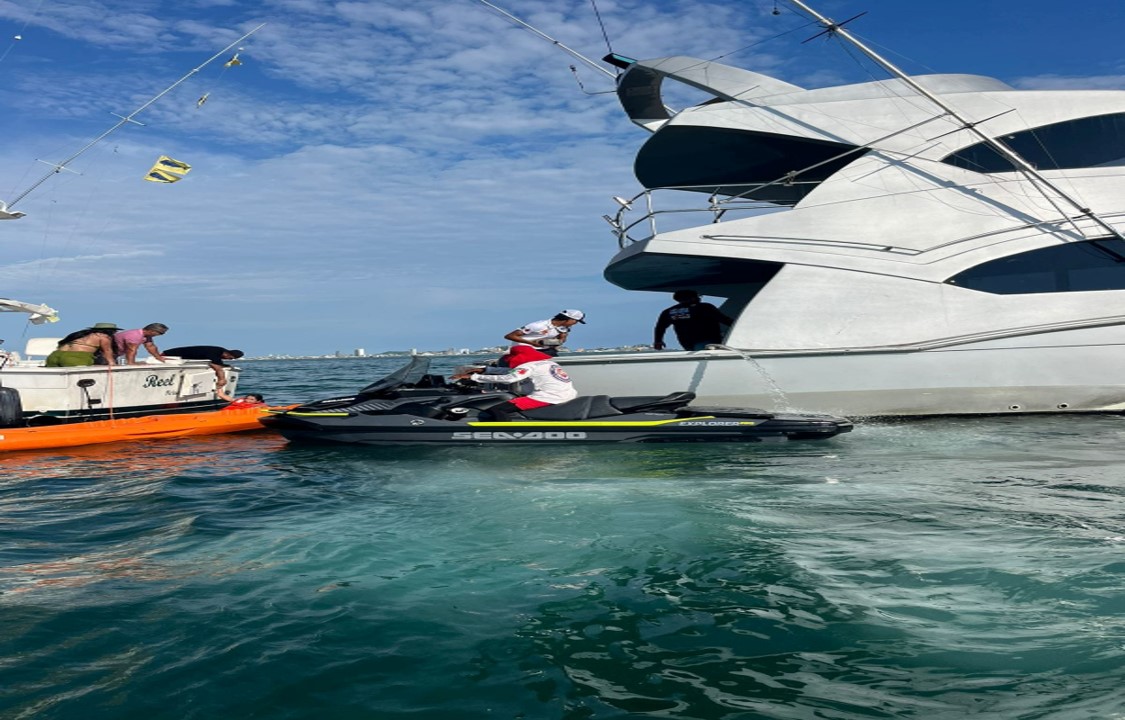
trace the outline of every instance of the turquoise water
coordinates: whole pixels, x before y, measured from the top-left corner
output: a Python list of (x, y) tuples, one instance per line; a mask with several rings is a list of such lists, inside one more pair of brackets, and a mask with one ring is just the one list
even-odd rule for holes
[[(1122, 718), (1125, 659), (1125, 417), (1102, 416), (950, 420), (868, 425), (829, 441), (743, 446), (391, 449), (291, 447), (267, 433), (0, 456), (0, 715), (4, 718), (963, 718)], [(353, 390), (389, 369), (384, 360), (246, 362), (243, 388), (281, 403)]]

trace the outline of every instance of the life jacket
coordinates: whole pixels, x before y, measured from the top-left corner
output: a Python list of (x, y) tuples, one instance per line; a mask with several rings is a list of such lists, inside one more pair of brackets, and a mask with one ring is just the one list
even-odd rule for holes
[(509, 352), (501, 359), (506, 360), (508, 368), (514, 368), (525, 363), (540, 360), (551, 360), (551, 356), (544, 354), (532, 346), (524, 344), (514, 344), (509, 350)]
[(246, 408), (261, 407), (267, 406), (267, 402), (255, 400), (245, 397), (240, 397), (231, 402), (230, 404), (223, 408), (223, 410), (233, 410)]
[[(507, 367), (513, 369), (523, 364), (539, 360), (552, 360), (551, 356), (544, 354), (532, 346), (524, 344), (516, 344), (510, 348), (508, 354), (502, 357), (507, 360)], [(528, 396), (536, 390), (534, 382), (531, 378), (525, 378), (506, 387), (509, 393), (519, 396)]]

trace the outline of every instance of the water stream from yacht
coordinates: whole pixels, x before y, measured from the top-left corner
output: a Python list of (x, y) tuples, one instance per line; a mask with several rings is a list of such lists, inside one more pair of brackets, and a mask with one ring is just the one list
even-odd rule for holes
[(734, 352), (748, 362), (757, 372), (765, 384), (776, 410), (781, 410), (793, 413), (796, 409), (786, 394), (775, 380), (753, 356), (747, 351), (721, 344), (712, 344), (707, 346), (708, 349), (719, 349)]

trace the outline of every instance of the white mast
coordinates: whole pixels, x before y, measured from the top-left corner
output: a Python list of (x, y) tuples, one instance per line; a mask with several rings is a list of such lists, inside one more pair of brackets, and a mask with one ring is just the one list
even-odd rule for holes
[(816, 19), (827, 32), (842, 37), (882, 67), (920, 95), (928, 99), (960, 123), (964, 129), (969, 131), (1007, 160), (1035, 186), (1048, 189), (1063, 199), (1083, 216), (1088, 217), (1106, 231), (1119, 239), (1125, 240), (1123, 235), (1089, 208), (1085, 206), (1042, 175), (1018, 154), (1003, 143), (980, 130), (976, 123), (971, 122), (937, 96), (925, 89), (899, 68), (868, 47), (840, 25), (814, 10), (801, 0), (788, 0), (793, 4)]

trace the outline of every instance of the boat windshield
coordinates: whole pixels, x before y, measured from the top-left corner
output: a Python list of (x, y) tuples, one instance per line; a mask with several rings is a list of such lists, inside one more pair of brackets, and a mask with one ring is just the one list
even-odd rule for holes
[(391, 390), (405, 385), (418, 383), (428, 372), (431, 358), (423, 356), (414, 356), (407, 365), (361, 389), (357, 395), (366, 395)]

